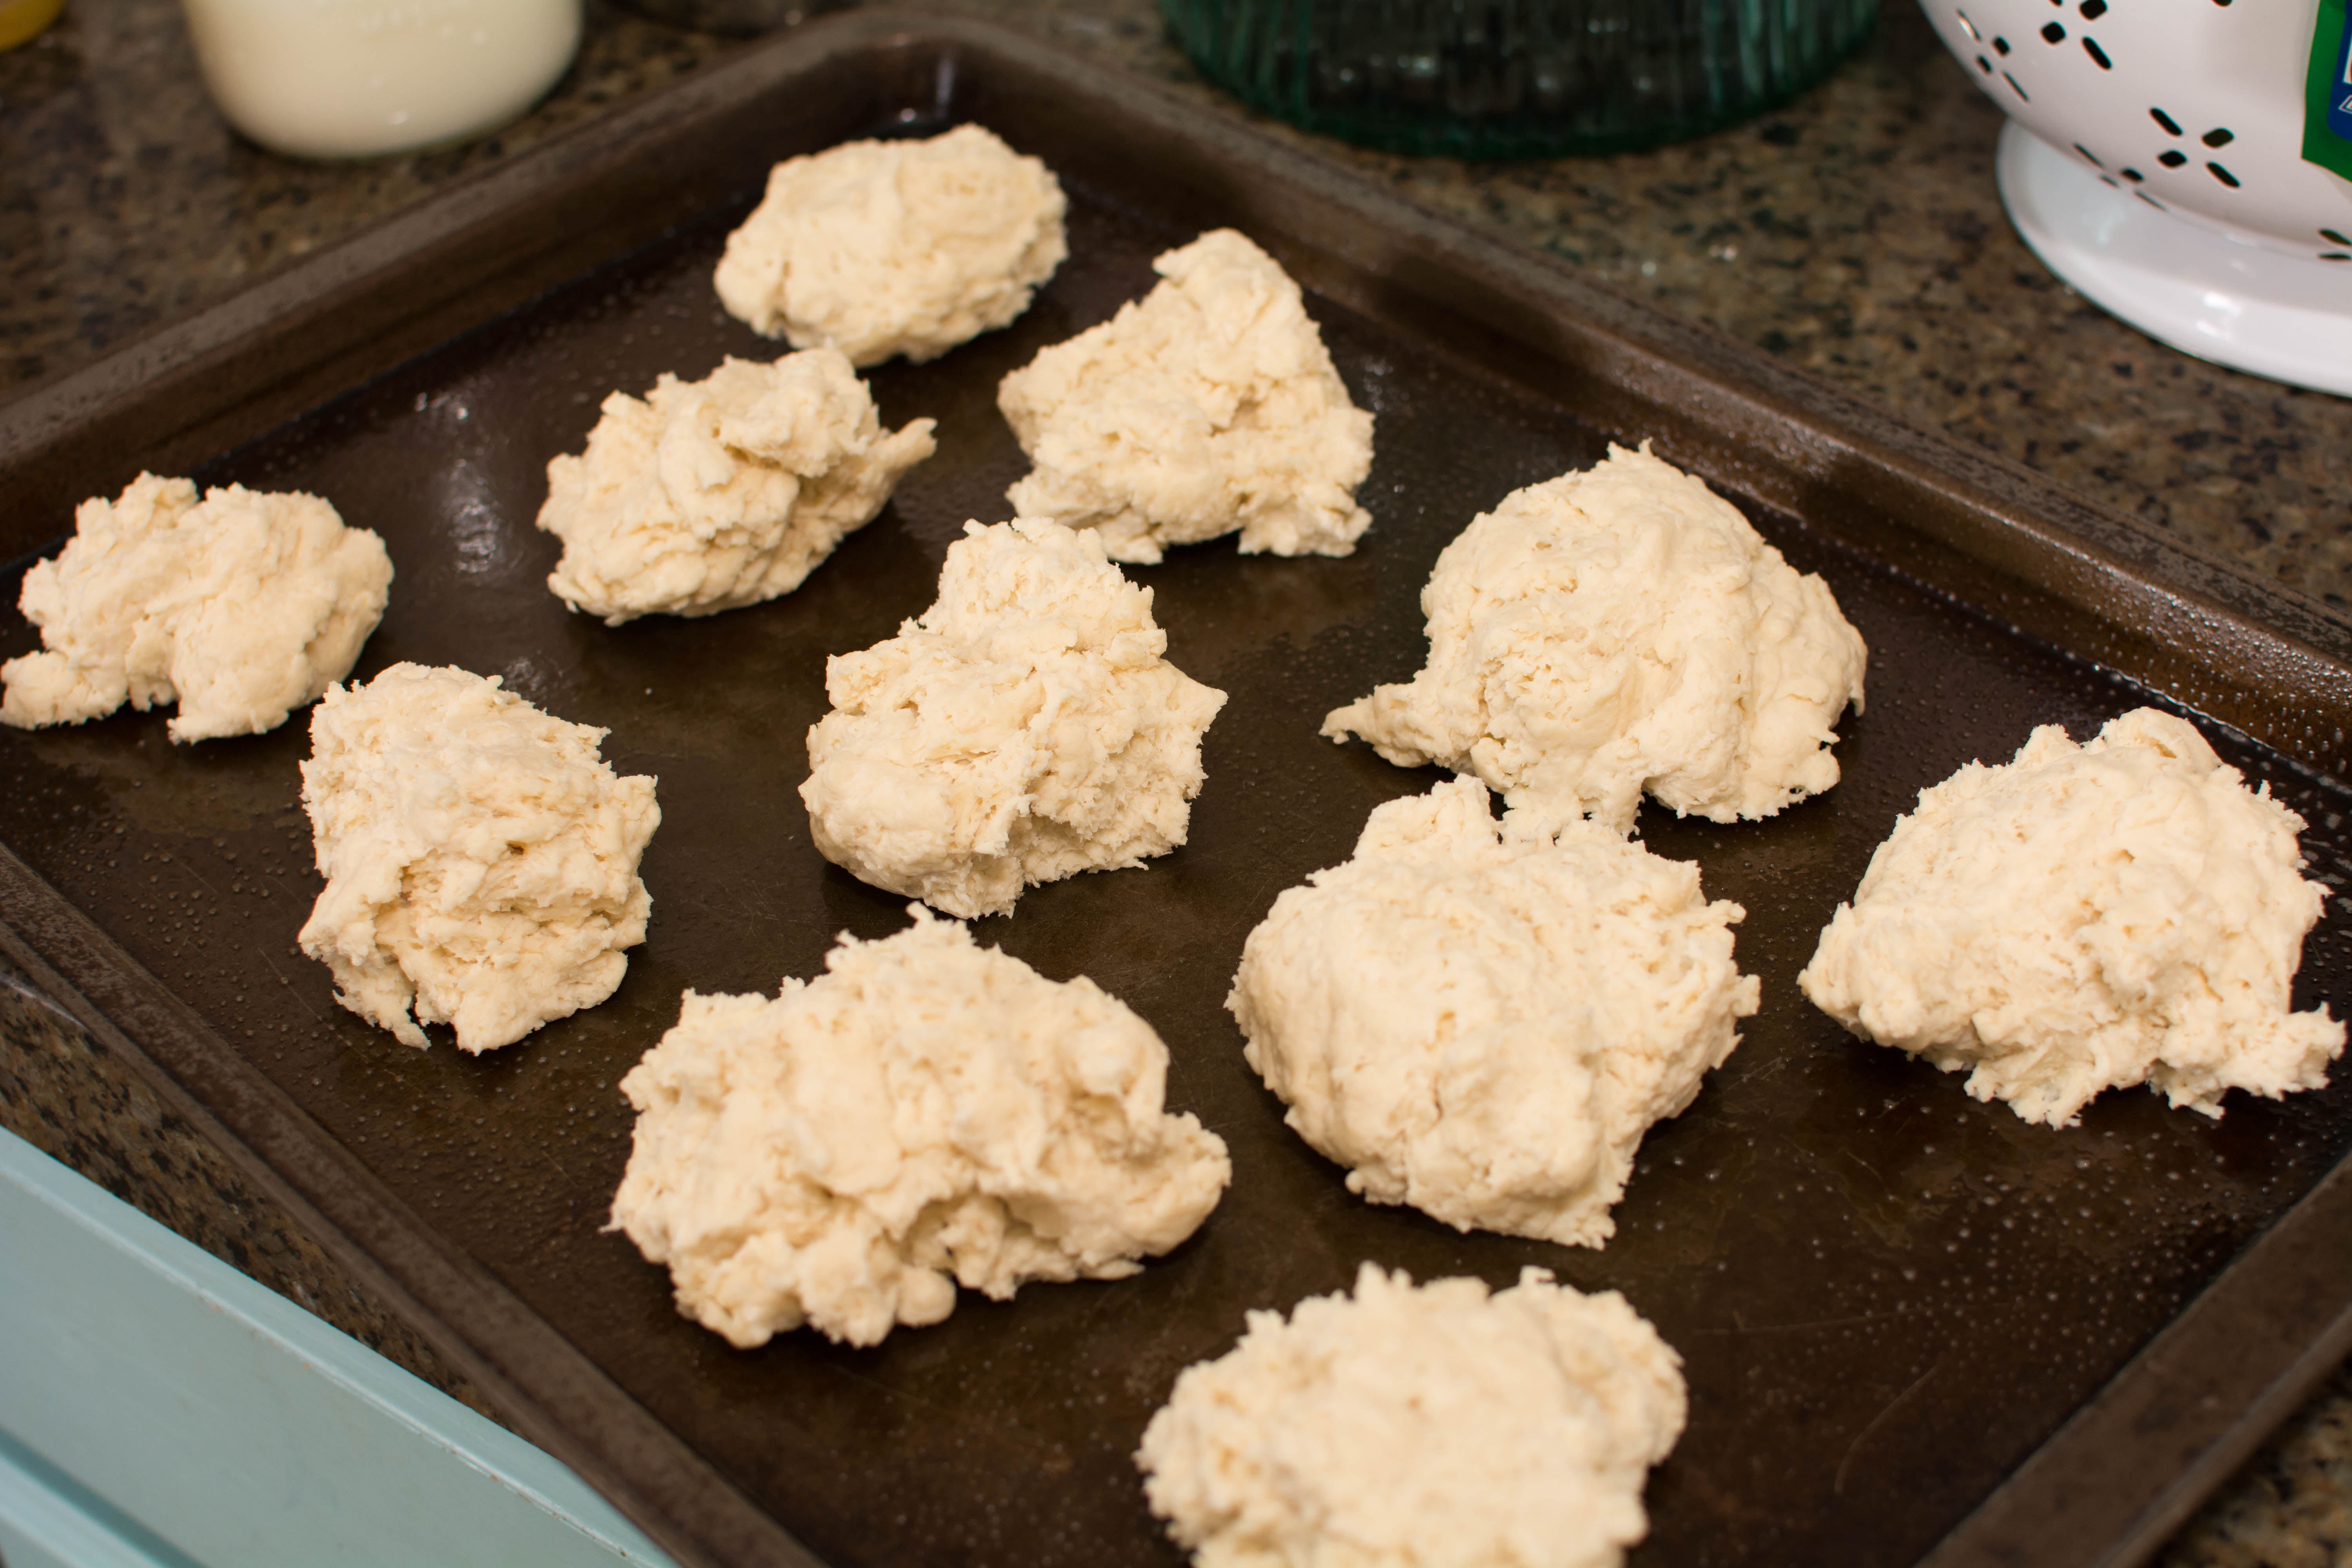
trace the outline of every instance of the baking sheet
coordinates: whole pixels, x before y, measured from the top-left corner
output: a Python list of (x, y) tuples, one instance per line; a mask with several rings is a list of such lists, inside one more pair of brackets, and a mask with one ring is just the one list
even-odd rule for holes
[[(555, 1446), (689, 1559), (848, 1563), (1173, 1563), (1128, 1458), (1179, 1368), (1229, 1346), (1247, 1311), (1349, 1286), (1360, 1261), (1507, 1284), (1531, 1263), (1584, 1289), (1621, 1289), (1685, 1358), (1691, 1426), (1650, 1483), (1647, 1563), (1914, 1563), (1931, 1551), (2339, 1162), (2352, 1135), (2345, 1087), (2202, 1120), (2143, 1091), (2106, 1097), (2065, 1131), (2031, 1128), (1920, 1064), (1849, 1040), (1794, 988), (1819, 930), (1917, 789), (2057, 721), (2078, 735), (2149, 697), (2119, 666), (2301, 755), (2208, 727), (2223, 753), (2306, 817), (2311, 873), (2342, 885), (2352, 805), (2334, 784), (2345, 669), (2326, 613), (2066, 512), (2072, 504), (1841, 408), (1755, 360), (1566, 284), (1526, 305), (1527, 259), (1405, 214), (1278, 150), (983, 27), (866, 16), (825, 24), (550, 160), (423, 244), (394, 236), (341, 280), (388, 321), (434, 321), (438, 345), (386, 371), (349, 342), (304, 345), (263, 310), (185, 353), (157, 385), (86, 396), (84, 416), (0, 424), (26, 493), (119, 486), (146, 458), (176, 458), (203, 482), (313, 489), (388, 541), (399, 577), (357, 677), (405, 658), (491, 672), (553, 713), (607, 728), (615, 769), (657, 774), (664, 822), (644, 863), (654, 925), (613, 1000), (487, 1058), (409, 1050), (341, 1010), (292, 939), (318, 889), (298, 794), (306, 731), (173, 749), (157, 712), (41, 734), (0, 731), (0, 840), (22, 866), (0, 907), (23, 948), (110, 1022)], [(761, 991), (816, 972), (835, 933), (897, 931), (905, 907), (819, 858), (796, 796), (828, 655), (866, 647), (929, 603), (940, 558), (968, 516), (994, 521), (1024, 463), (992, 403), (997, 378), (1150, 286), (1150, 258), (1214, 221), (1237, 221), (1302, 275), (1343, 379), (1379, 421), (1364, 544), (1346, 561), (1248, 559), (1216, 542), (1144, 569), (1175, 664), (1231, 696), (1209, 738), (1189, 846), (1150, 867), (1040, 888), (975, 931), (1057, 979), (1084, 972), (1150, 1019), (1171, 1048), (1169, 1099), (1227, 1139), (1235, 1182), (1196, 1238), (1130, 1281), (1031, 1289), (859, 1352), (802, 1332), (741, 1353), (672, 1312), (665, 1277), (600, 1226), (628, 1149), (617, 1079), (676, 1016), (679, 991)], [(1644, 809), (1643, 837), (1747, 909), (1738, 956), (1764, 991), (1741, 1047), (1681, 1118), (1653, 1131), (1605, 1251), (1455, 1233), (1411, 1211), (1368, 1206), (1284, 1127), (1220, 1004), (1244, 936), (1282, 889), (1346, 857), (1370, 807), (1436, 781), (1316, 736), (1323, 712), (1420, 665), (1419, 588), (1442, 545), (1502, 495), (1644, 437), (1719, 482), (1801, 569), (1822, 573), (1872, 647), (1869, 710), (1843, 725), (1841, 786), (1767, 823), (1724, 827)], [(545, 593), (556, 542), (532, 531), (549, 456), (579, 449), (605, 392), (778, 352), (719, 310), (708, 273), (767, 161), (856, 134), (971, 116), (1056, 165), (1072, 193), (1071, 259), (1022, 321), (928, 365), (870, 373), (886, 423), (936, 416), (940, 451), (793, 596), (719, 617), (604, 628)], [(547, 193), (616, 217), (594, 259), (511, 310), (554, 271), (478, 259)], [(653, 163), (698, 207), (643, 245), (613, 194)], [(2297, 1005), (2352, 994), (2343, 904), (2306, 944)], [(56, 506), (0, 522), (1, 595), (68, 525)], [(162, 395), (201, 386), (205, 364), (263, 365), (192, 412)], [(289, 420), (268, 399), (340, 375), (338, 396)], [(2194, 1468), (2203, 1442), (2129, 1461), (2158, 1480)], [(478, 258), (454, 292), (437, 258)], [(36, 646), (12, 617), (0, 658)], [(100, 463), (90, 430), (129, 433)]]

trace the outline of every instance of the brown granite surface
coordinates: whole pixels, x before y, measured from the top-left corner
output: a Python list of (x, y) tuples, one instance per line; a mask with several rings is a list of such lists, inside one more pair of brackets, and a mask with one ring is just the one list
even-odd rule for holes
[[(2352, 592), (2352, 532), (2324, 455), (2352, 448), (2352, 402), (2275, 385), (2178, 356), (2107, 318), (2044, 272), (2006, 226), (1990, 177), (1998, 113), (1943, 53), (1908, 0), (1892, 0), (1878, 37), (1822, 89), (1764, 121), (1678, 147), (1602, 159), (1497, 166), (1399, 158), (1318, 143), (1421, 202), (1543, 248), (1950, 435), (2004, 455), (2187, 542), (2338, 605)], [(303, 255), (740, 46), (656, 25), (593, 0), (581, 60), (547, 103), (501, 134), (462, 150), (339, 166), (292, 163), (238, 142), (210, 111), (171, 0), (72, 0), (59, 26), (0, 65), (0, 397), (72, 369)], [(139, 1079), (0, 965), (0, 1122), (279, 1291), (473, 1404), (481, 1403), (410, 1331), (356, 1286)], [(2220, 1494), (2163, 1558), (2171, 1568), (2308, 1568), (2352, 1563), (2352, 1369), (2345, 1370)], [(1213, 113), (1240, 113), (1197, 80), (1160, 34), (1152, 0), (963, 0), (957, 5), (1048, 35), (1087, 55), (1173, 84)]]

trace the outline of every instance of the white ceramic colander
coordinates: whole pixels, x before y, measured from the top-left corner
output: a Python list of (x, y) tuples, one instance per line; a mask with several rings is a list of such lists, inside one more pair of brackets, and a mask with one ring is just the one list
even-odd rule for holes
[(2335, 60), (2344, 22), (2339, 6), (2305, 0), (1920, 0), (1938, 36), (2008, 115), (1998, 166), (2003, 201), (2021, 235), (2058, 275), (2101, 305), (2157, 338), (2200, 356), (2291, 383), (2352, 395), (2352, 183), (2304, 158), (2306, 79), (2316, 43)]

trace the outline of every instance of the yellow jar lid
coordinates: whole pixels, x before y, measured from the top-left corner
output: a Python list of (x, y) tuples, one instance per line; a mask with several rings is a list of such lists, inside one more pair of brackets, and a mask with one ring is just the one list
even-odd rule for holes
[(0, 50), (13, 48), (32, 39), (52, 24), (62, 10), (63, 0), (0, 0)]

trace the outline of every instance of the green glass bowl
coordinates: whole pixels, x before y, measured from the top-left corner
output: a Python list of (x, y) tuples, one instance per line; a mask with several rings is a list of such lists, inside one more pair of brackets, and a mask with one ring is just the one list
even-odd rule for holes
[(1880, 0), (1160, 0), (1171, 33), (1208, 79), (1257, 109), (1317, 132), (1393, 151), (1492, 159), (1615, 152), (1698, 135), (1768, 110), (1817, 82), (1871, 32)]

